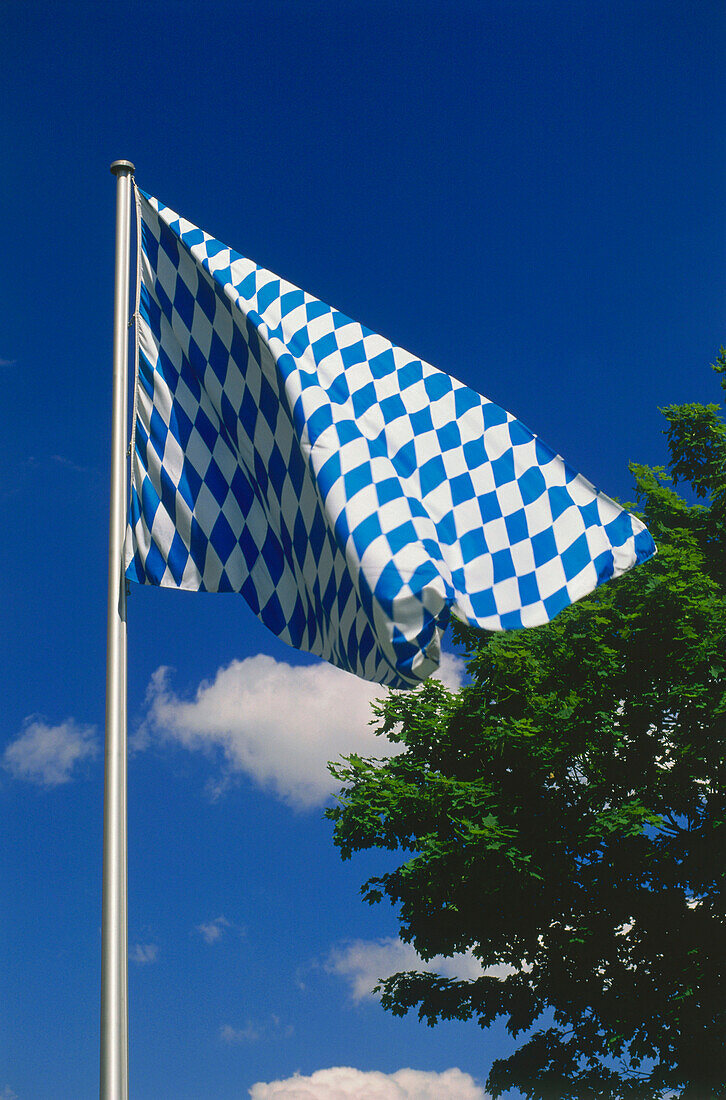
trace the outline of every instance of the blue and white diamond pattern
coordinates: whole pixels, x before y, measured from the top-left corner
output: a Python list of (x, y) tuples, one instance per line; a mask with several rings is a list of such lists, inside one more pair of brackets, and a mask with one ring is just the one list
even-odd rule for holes
[(438, 667), (440, 636), (451, 614), (490, 631), (541, 624), (612, 576), (653, 555), (653, 542), (641, 523), (599, 492), (511, 415), (469, 388), (232, 250), (142, 192), (136, 192), (142, 218), (140, 354), (126, 576), (139, 582), (195, 590), (240, 592), (261, 620), (280, 638), (369, 680), (400, 687), (417, 684)]

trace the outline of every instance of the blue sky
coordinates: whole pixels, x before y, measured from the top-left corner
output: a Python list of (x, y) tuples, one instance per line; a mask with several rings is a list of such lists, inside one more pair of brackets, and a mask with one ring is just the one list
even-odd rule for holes
[[(115, 184), (107, 167), (117, 157), (135, 161), (139, 185), (225, 242), (443, 369), (512, 411), (607, 493), (629, 499), (628, 461), (666, 462), (659, 405), (719, 399), (709, 368), (724, 334), (724, 184), (726, 11), (716, 2), (481, 0), (477, 3), (287, 0), (63, 5), (11, 0), (4, 5), (0, 58), (3, 245), (0, 366), (3, 396), (2, 707), (0, 714), (0, 1100), (76, 1100), (97, 1094), (104, 682)], [(134, 746), (129, 767), (129, 906), (132, 1094), (136, 1100), (268, 1100), (298, 1070), (310, 1096), (481, 1098), (490, 1061), (510, 1049), (504, 1031), (454, 1023), (434, 1028), (386, 1014), (367, 990), (386, 968), (409, 967), (393, 911), (362, 905), (357, 886), (387, 861), (374, 853), (342, 865), (320, 814), (329, 792), (324, 760), (349, 751), (375, 751), (367, 725), (372, 689), (278, 643), (237, 598), (134, 588), (129, 602), (129, 714)], [(466, 975), (471, 959), (441, 964)]]

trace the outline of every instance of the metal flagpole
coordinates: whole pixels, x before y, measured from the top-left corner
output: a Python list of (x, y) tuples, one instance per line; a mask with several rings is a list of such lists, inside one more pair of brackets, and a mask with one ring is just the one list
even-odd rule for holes
[(116, 239), (113, 354), (112, 445), (109, 544), (106, 700), (102, 929), (100, 1100), (128, 1100), (127, 873), (126, 803), (126, 595), (122, 556), (126, 516), (126, 452), (127, 412), (130, 206), (131, 175), (135, 166), (127, 160), (117, 160), (109, 167), (117, 180)]

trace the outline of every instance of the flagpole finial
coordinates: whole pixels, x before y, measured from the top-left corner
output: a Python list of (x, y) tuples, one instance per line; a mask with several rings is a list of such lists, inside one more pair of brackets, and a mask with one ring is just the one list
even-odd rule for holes
[(128, 160), (122, 159), (113, 162), (110, 166), (111, 173), (117, 176), (124, 172), (134, 172), (135, 168), (134, 164)]

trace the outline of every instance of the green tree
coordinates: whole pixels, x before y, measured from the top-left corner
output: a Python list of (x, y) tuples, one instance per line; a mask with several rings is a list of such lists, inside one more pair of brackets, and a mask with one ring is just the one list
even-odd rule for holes
[[(384, 761), (353, 756), (330, 769), (344, 788), (329, 815), (342, 859), (369, 847), (402, 852), (402, 865), (363, 884), (362, 894), (372, 904), (387, 898), (398, 908), (402, 936), (425, 959), (472, 949), (485, 969), (497, 965), (499, 974), (461, 982), (429, 973), (399, 973), (382, 982), (382, 1003), (398, 1016), (416, 1008), (424, 1021), (476, 1018), (484, 1028), (500, 1016), (520, 1044), (511, 1057), (494, 1062), (486, 1085), (494, 1097), (515, 1086), (532, 1100), (726, 1097), (726, 923), (724, 914), (726, 681), (726, 429), (719, 406), (690, 404), (665, 408), (670, 470), (632, 465), (641, 512), (658, 545), (658, 556), (533, 630), (491, 635), (458, 626), (454, 636), (469, 654), (472, 683), (454, 695), (432, 680), (413, 693), (393, 692), (376, 709), (381, 734), (400, 744), (400, 754)], [(674, 490), (680, 482), (691, 484), (691, 505)], [(726, 352), (715, 367), (726, 390)]]

